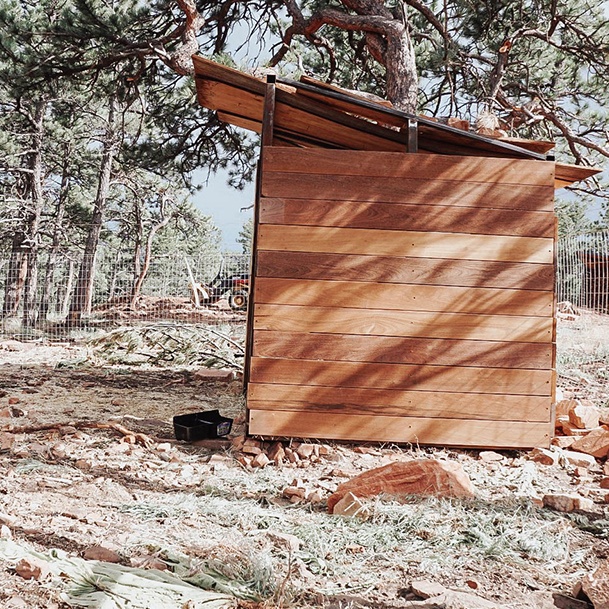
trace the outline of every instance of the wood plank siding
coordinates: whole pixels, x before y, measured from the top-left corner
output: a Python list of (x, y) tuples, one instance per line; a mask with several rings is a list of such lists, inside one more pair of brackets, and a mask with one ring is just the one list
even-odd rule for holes
[(555, 350), (554, 309), (554, 164), (535, 160), (470, 157), (270, 146), (263, 149), (253, 286), (253, 326), (249, 346), (247, 398), (250, 434), (262, 435), (505, 448), (549, 445), (551, 434)]

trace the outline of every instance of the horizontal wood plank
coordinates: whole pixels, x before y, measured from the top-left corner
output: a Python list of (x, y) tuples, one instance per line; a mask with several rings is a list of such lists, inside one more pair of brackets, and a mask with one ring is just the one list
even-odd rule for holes
[(476, 315), (449, 313), (388, 311), (376, 310), (339, 309), (274, 305), (255, 305), (254, 318), (254, 330), (267, 330), (321, 333), (438, 338), (547, 343), (552, 343), (553, 329), (552, 318), (532, 318), (519, 316)]
[(530, 396), (447, 392), (399, 391), (379, 389), (344, 388), (339, 389), (323, 387), (249, 383), (247, 392), (249, 408), (256, 410), (302, 411), (320, 414), (363, 414), (367, 415), (452, 418), (458, 419), (550, 422), (550, 396)]
[(404, 417), (389, 417), (370, 415), (321, 414), (278, 411), (249, 410), (249, 433), (253, 435), (284, 437), (294, 437), (362, 441), (408, 443), (486, 448), (525, 448), (549, 446), (552, 430), (549, 423), (533, 423)]
[(268, 147), (262, 152), (266, 172), (292, 172), (318, 174), (403, 178), (415, 175), (421, 179), (463, 182), (475, 182), (495, 184), (532, 185), (552, 186), (554, 179), (554, 163), (543, 161), (455, 156), (419, 153), (415, 155), (399, 153), (344, 150), (295, 150), (287, 151), (280, 148)]
[(260, 277), (256, 280), (254, 294), (255, 302), (261, 304), (272, 304), (365, 309), (377, 309), (407, 311), (435, 311), (447, 313), (472, 313), (500, 315), (553, 316), (553, 293), (541, 291), (454, 287), (399, 284), (381, 284), (361, 282), (308, 280), (304, 279), (276, 279)]
[(314, 199), (344, 201), (381, 201), (385, 203), (401, 203), (413, 205), (439, 205), (463, 207), (508, 209), (538, 211), (553, 211), (553, 186), (517, 186), (509, 184), (500, 184), (460, 182), (411, 178), (379, 178), (364, 176), (342, 176), (332, 175), (265, 172), (262, 181), (262, 196), (272, 198)]
[(396, 283), (516, 289), (524, 289), (552, 291), (554, 287), (554, 270), (551, 264), (539, 264), (415, 258), (411, 257), (363, 256), (323, 253), (259, 251), (257, 257), (257, 277), (297, 278), (345, 281), (366, 281), (380, 283)]
[(440, 258), (466, 260), (479, 260), (540, 263), (550, 264), (553, 260), (553, 240), (542, 238), (476, 235), (449, 233), (433, 233), (409, 231), (391, 231), (366, 229), (290, 226), (272, 225), (268, 224), (258, 226), (258, 250), (317, 252), (381, 256)]
[(339, 391), (347, 387), (376, 388), (417, 391), (442, 391), (523, 395), (551, 396), (551, 370), (535, 370), (441, 366), (406, 365), (344, 362), (322, 362), (307, 360), (289, 360), (253, 357), (251, 361), (250, 382), (255, 383), (269, 383), (299, 385), (311, 385), (332, 387)]
[(325, 361), (340, 361), (461, 366), (543, 369), (552, 368), (552, 344), (415, 338), (326, 334), (313, 334), (302, 332), (278, 332), (258, 330), (254, 335), (252, 348), (254, 356), (287, 359), (305, 359)]
[(376, 202), (345, 202), (314, 200), (263, 198), (260, 204), (260, 224), (273, 224), (416, 231), (460, 233), (492, 235), (523, 236), (553, 238), (555, 215), (551, 212), (534, 212), (522, 211), (516, 214), (511, 210), (486, 209), (446, 206), (410, 205)]

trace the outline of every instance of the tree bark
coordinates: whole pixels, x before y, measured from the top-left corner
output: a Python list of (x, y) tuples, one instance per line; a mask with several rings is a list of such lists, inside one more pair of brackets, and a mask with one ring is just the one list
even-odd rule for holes
[(138, 297), (140, 295), (142, 286), (149, 270), (152, 256), (152, 246), (156, 233), (167, 225), (171, 219), (171, 215), (165, 217), (165, 201), (161, 201), (160, 215), (160, 219), (158, 223), (152, 226), (147, 238), (143, 264), (140, 266), (139, 255), (137, 262), (137, 271), (139, 271), (135, 278), (134, 284), (132, 289), (131, 302), (131, 308), (135, 310)]
[(115, 130), (116, 115), (118, 108), (118, 102), (116, 96), (110, 96), (106, 131), (103, 143), (103, 148), (98, 181), (97, 193), (94, 201), (93, 214), (84, 250), (78, 278), (72, 297), (68, 319), (69, 325), (81, 325), (83, 314), (90, 314), (93, 292), (95, 265), (100, 236), (110, 189), (113, 163), (119, 149), (118, 139)]
[(283, 0), (293, 22), (283, 36), (283, 46), (270, 61), (271, 65), (277, 65), (284, 57), (294, 36), (299, 35), (303, 36), (317, 46), (328, 48), (329, 42), (318, 34), (322, 26), (328, 25), (349, 31), (358, 31), (365, 34), (369, 52), (378, 62), (385, 66), (387, 87), (386, 95), (396, 108), (415, 114), (417, 109), (418, 85), (418, 77), (413, 46), (409, 35), (407, 15), (404, 9), (400, 18), (394, 15), (382, 0), (340, 0), (346, 10), (338, 10), (334, 8), (322, 8), (306, 19), (296, 0)]
[(18, 317), (20, 306), (23, 301), (23, 322), (26, 327), (34, 326), (37, 318), (36, 301), (38, 266), (39, 231), (43, 204), (43, 159), (42, 148), (44, 137), (44, 119), (47, 103), (46, 99), (38, 99), (31, 114), (24, 103), (19, 111), (27, 120), (31, 128), (30, 149), (25, 158), (24, 185), (21, 197), (23, 208), (22, 225), (16, 231), (12, 238), (10, 259), (7, 273), (5, 295), (3, 306), (3, 316), (5, 320)]
[(70, 142), (65, 142), (63, 148), (63, 158), (62, 175), (60, 188), (56, 206), (52, 240), (46, 267), (43, 292), (39, 308), (39, 317), (43, 319), (48, 315), (50, 307), (50, 303), (53, 286), (53, 278), (60, 248), (61, 242), (62, 224), (65, 214), (66, 203), (69, 190), (70, 162), (70, 157), (72, 148)]
[(34, 117), (34, 131), (32, 139), (32, 150), (28, 164), (31, 171), (30, 175), (31, 205), (27, 218), (27, 225), (28, 239), (30, 246), (27, 253), (27, 271), (24, 289), (25, 293), (23, 322), (25, 327), (33, 327), (38, 319), (37, 302), (38, 272), (39, 232), (44, 200), (43, 187), (43, 166), (42, 147), (44, 136), (44, 120), (47, 104), (47, 100), (41, 99), (36, 104)]

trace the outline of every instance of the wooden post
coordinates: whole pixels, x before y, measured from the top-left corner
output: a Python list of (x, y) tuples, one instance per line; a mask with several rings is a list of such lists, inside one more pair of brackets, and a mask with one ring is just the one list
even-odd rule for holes
[(267, 75), (263, 113), (260, 156), (257, 167), (256, 182), (256, 193), (254, 209), (254, 215), (252, 248), (250, 272), (250, 282), (248, 304), (245, 357), (244, 366), (243, 390), (246, 394), (250, 375), (251, 360), (253, 349), (254, 303), (255, 279), (257, 268), (257, 238), (259, 225), (260, 203), (262, 195), (263, 165), (263, 155), (265, 147), (273, 145), (276, 90), (276, 75)]
[(418, 123), (416, 119), (410, 118), (408, 120), (408, 130), (407, 151), (410, 153), (414, 153), (418, 152)]
[(267, 146), (273, 146), (274, 130), (275, 104), (276, 92), (276, 79), (275, 75), (267, 75), (267, 79), (265, 91), (262, 128), (262, 151)]

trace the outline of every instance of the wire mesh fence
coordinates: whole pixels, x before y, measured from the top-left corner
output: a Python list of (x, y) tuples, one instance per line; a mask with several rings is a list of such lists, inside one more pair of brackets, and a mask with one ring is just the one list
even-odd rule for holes
[[(38, 256), (36, 281), (32, 290), (32, 282), (19, 284), (19, 269), (13, 259), (0, 260), (0, 297), (3, 303), (2, 333), (5, 337), (56, 340), (72, 339), (121, 325), (135, 325), (154, 322), (205, 324), (244, 323), (249, 291), (249, 274), (250, 256), (241, 254), (215, 254), (189, 258), (178, 252), (151, 258), (149, 262), (134, 265), (133, 257), (125, 254), (102, 250), (90, 261), (78, 253), (47, 254), (43, 252)], [(87, 281), (86, 269), (90, 269), (90, 279)]]
[(602, 313), (609, 313), (609, 231), (599, 232), (567, 237), (561, 239), (558, 244), (557, 253), (557, 273), (556, 280), (557, 298), (559, 303), (568, 303), (572, 306)]

